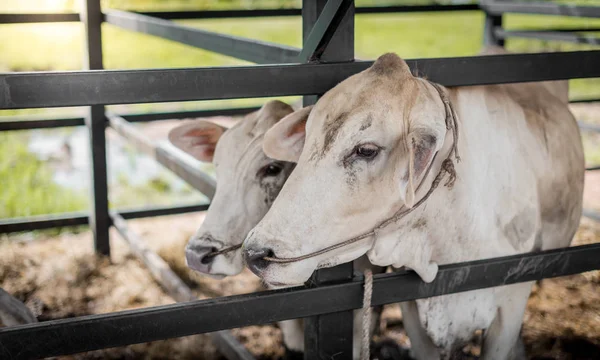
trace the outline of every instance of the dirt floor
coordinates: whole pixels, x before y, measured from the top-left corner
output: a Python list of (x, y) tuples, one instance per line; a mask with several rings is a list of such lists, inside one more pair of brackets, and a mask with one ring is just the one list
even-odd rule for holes
[[(129, 253), (125, 244), (116, 233), (111, 234), (113, 254), (111, 260), (98, 258), (93, 254), (91, 234), (87, 232), (79, 234), (67, 234), (53, 238), (30, 241), (23, 237), (11, 237), (0, 242), (0, 286), (25, 302), (38, 313), (40, 321), (166, 304), (173, 302), (156, 284), (142, 264)], [(578, 275), (542, 281), (534, 290), (530, 298), (524, 322), (523, 335), (530, 359), (600, 359), (600, 271), (595, 271)], [(206, 298), (251, 292), (262, 288), (259, 279), (249, 272), (219, 281), (196, 275), (186, 268), (182, 257), (185, 241), (202, 219), (200, 214), (176, 216), (130, 221), (131, 227), (142, 236), (196, 292), (199, 298)], [(66, 359), (162, 359), (167, 358), (190, 359), (219, 359), (207, 335), (194, 336), (87, 353), (61, 358)], [(280, 330), (275, 326), (254, 326), (233, 331), (255, 356), (265, 359), (280, 358), (283, 353)], [(384, 338), (393, 339), (407, 348), (410, 344), (403, 329), (398, 305), (385, 306), (381, 330)], [(584, 219), (574, 242), (575, 246), (600, 241), (600, 225)], [(479, 348), (474, 347), (467, 352), (477, 356)]]
[[(167, 304), (173, 302), (152, 279), (145, 266), (130, 254), (126, 245), (115, 231), (111, 233), (112, 256), (110, 260), (96, 257), (93, 253), (91, 233), (87, 231), (77, 234), (65, 234), (50, 238), (39, 236), (34, 239), (30, 233), (0, 237), (0, 286), (25, 302), (36, 312), (40, 321)], [(530, 359), (600, 359), (600, 270), (572, 276), (545, 280), (536, 285), (529, 300), (522, 333)], [(200, 299), (258, 291), (262, 287), (259, 279), (248, 271), (237, 276), (218, 281), (194, 274), (184, 266), (183, 251), (185, 243), (202, 222), (203, 213), (128, 221), (131, 226), (193, 289)], [(86, 353), (60, 358), (65, 359), (219, 359), (207, 335), (193, 336)], [(256, 326), (233, 330), (234, 334), (258, 357), (264, 359), (280, 358), (283, 354), (280, 329), (274, 326)], [(381, 326), (382, 338), (393, 339), (406, 348), (411, 344), (403, 330), (400, 311), (396, 304), (385, 307)], [(600, 211), (600, 172), (586, 175), (585, 206)], [(583, 218), (580, 227), (572, 245), (600, 242), (600, 224)], [(591, 112), (597, 117), (600, 112), (600, 105), (575, 108), (578, 118), (587, 119)], [(477, 357), (480, 348), (473, 346), (464, 351)], [(165, 134), (157, 125), (148, 129), (155, 134)]]

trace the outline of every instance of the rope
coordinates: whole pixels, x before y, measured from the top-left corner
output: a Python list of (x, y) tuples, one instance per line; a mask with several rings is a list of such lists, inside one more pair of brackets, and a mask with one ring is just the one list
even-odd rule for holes
[(222, 249), (218, 251), (212, 252), (205, 256), (208, 258), (214, 257), (218, 255), (224, 254), (229, 252), (234, 251), (242, 247), (242, 243), (226, 248)]
[[(449, 158), (444, 161), (440, 170), (427, 193), (411, 208), (402, 208), (390, 218), (377, 225), (373, 230), (342, 242), (302, 256), (287, 258), (271, 257), (267, 256), (262, 259), (276, 263), (285, 264), (300, 261), (320, 255), (357, 242), (374, 235), (382, 228), (398, 220), (417, 208), (424, 203), (437, 187), (446, 173), (450, 173), (450, 177), (444, 185), (451, 187), (454, 183), (456, 176), (452, 161)], [(234, 251), (242, 247), (242, 243), (221, 250), (210, 253), (206, 256), (208, 258)], [(420, 188), (426, 176), (425, 176), (417, 188), (417, 190)], [(431, 168), (431, 164), (427, 171), (427, 174)]]
[[(428, 192), (413, 207), (409, 208), (402, 207), (390, 218), (382, 222), (368, 232), (342, 242), (305, 255), (289, 258), (282, 258), (271, 256), (267, 256), (262, 259), (276, 263), (285, 264), (305, 260), (352, 244), (375, 235), (382, 228), (402, 218), (423, 204), (438, 186), (445, 174), (448, 173), (451, 177), (446, 181), (445, 186), (452, 187), (456, 178), (456, 173), (451, 158), (454, 154), (457, 162), (461, 161), (458, 152), (458, 124), (456, 114), (450, 100), (444, 92), (440, 85), (430, 82), (431, 85), (437, 90), (444, 105), (445, 111), (445, 122), (447, 130), (452, 131), (453, 135), (453, 142), (451, 151), (443, 162), (441, 167)], [(234, 251), (242, 247), (242, 243), (234, 246), (210, 253), (206, 257), (212, 257)], [(416, 190), (418, 191), (425, 180), (434, 162), (433, 159)], [(437, 155), (437, 151), (433, 158), (434, 160)]]
[(372, 294), (373, 278), (372, 271), (368, 268), (364, 273), (365, 280), (364, 284), (363, 307), (362, 332), (361, 360), (370, 360), (370, 336), (371, 318), (372, 314), (371, 305)]
[(444, 104), (446, 115), (445, 121), (447, 130), (453, 130), (453, 144), (452, 151), (450, 155), (453, 153), (457, 161), (460, 162), (460, 157), (458, 153), (458, 126), (457, 117), (452, 104), (449, 99), (443, 91), (440, 85), (430, 82), (431, 85), (436, 89), (439, 94), (441, 99)]

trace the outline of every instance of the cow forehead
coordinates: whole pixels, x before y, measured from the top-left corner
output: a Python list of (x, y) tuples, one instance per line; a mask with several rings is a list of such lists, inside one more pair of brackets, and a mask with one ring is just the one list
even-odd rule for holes
[(307, 135), (317, 142), (316, 147), (321, 153), (321, 158), (330, 149), (340, 134), (350, 130), (352, 133), (364, 131), (385, 121), (396, 121), (407, 116), (417, 104), (417, 100), (425, 88), (416, 79), (404, 78), (401, 82), (394, 78), (387, 78), (383, 75), (368, 73), (368, 72), (353, 76), (332, 89), (321, 98), (315, 107), (307, 124)]
[(246, 168), (238, 166), (241, 161), (250, 166), (254, 159), (261, 159), (265, 156), (262, 147), (264, 132), (255, 133), (248, 130), (254, 129), (246, 124), (242, 124), (238, 123), (233, 127), (229, 129), (222, 135), (217, 144), (214, 157), (214, 162), (221, 169), (227, 169), (227, 171), (239, 171)]

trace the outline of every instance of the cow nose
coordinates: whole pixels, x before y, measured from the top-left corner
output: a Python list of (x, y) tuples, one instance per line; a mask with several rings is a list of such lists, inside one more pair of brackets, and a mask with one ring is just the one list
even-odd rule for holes
[(188, 267), (196, 271), (203, 273), (210, 273), (210, 269), (214, 256), (209, 256), (218, 250), (214, 247), (192, 246), (194, 247), (186, 247), (186, 259)]
[(271, 263), (263, 258), (265, 257), (274, 257), (274, 251), (268, 248), (253, 249), (255, 248), (246, 248), (244, 255), (245, 260), (248, 267), (252, 272), (259, 276), (268, 266)]

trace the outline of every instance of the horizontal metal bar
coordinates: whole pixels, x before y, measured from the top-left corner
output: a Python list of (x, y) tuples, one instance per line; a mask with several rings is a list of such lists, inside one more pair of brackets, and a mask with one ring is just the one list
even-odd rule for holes
[[(21, 116), (0, 116), (0, 131), (7, 131), (37, 129), (55, 128), (66, 127), (81, 126), (85, 125), (84, 118), (80, 117), (51, 118), (41, 115), (23, 115)], [(198, 110), (171, 112), (143, 113), (122, 115), (120, 116), (130, 122), (146, 122), (160, 120), (194, 118), (220, 116), (233, 116), (244, 115), (259, 109), (259, 107), (245, 107), (243, 108), (213, 109), (205, 110)], [(5, 118), (9, 120), (2, 120)]]
[(36, 216), (0, 219), (0, 233), (7, 233), (39, 230), (60, 227), (87, 225), (89, 222), (88, 213), (80, 212), (75, 212), (71, 213), (52, 214)]
[(142, 122), (159, 120), (195, 118), (219, 116), (234, 116), (245, 115), (260, 109), (260, 107), (244, 107), (242, 108), (214, 109), (206, 110), (197, 110), (173, 112), (148, 113), (138, 114), (126, 114), (120, 116), (130, 122)]
[(158, 162), (173, 172), (193, 187), (201, 192), (210, 199), (214, 196), (216, 187), (216, 182), (211, 176), (199, 169), (197, 160), (181, 158), (179, 155), (164, 147), (153, 142), (145, 136), (131, 124), (121, 117), (107, 112), (107, 114), (110, 126), (122, 136), (131, 141), (134, 146), (139, 150), (152, 157)]
[(41, 115), (31, 116), (24, 115), (22, 116), (16, 116), (6, 117), (11, 120), (5, 121), (1, 120), (4, 117), (0, 117), (0, 131), (4, 131), (25, 130), (34, 129), (57, 128), (64, 127), (81, 126), (85, 125), (84, 118), (82, 117), (49, 118), (46, 116)]
[(139, 14), (167, 20), (203, 19), (236, 18), (276, 17), (285, 16), (301, 16), (301, 9), (289, 8), (291, 9), (266, 9), (244, 10), (215, 10), (197, 11), (193, 10), (185, 11), (146, 11), (148, 12), (129, 10), (138, 14)]
[(590, 98), (588, 99), (578, 99), (570, 100), (569, 102), (573, 104), (574, 103), (583, 103), (596, 102), (600, 102), (600, 99), (598, 98)]
[[(71, 213), (66, 213), (14, 218), (0, 219), (0, 233), (8, 233), (39, 230), (62, 227), (72, 226), (87, 225), (89, 221), (89, 214), (86, 212), (73, 212)], [(117, 212), (125, 219), (132, 219), (159, 216), (173, 215), (208, 210), (209, 204), (201, 204), (199, 205), (184, 205), (169, 207), (161, 207), (121, 210)]]
[(577, 17), (588, 17), (592, 18), (596, 17), (600, 17), (600, 6), (585, 6), (562, 4), (556, 4), (548, 2), (535, 2), (489, 1), (487, 2), (481, 2), (480, 7), (485, 11), (493, 15), (501, 15), (505, 13), (537, 14), (538, 15), (553, 15)]
[[(161, 12), (154, 11), (150, 12), (135, 12), (140, 14), (159, 18), (172, 20), (187, 19), (237, 18), (269, 17), (292, 16), (301, 16), (301, 9), (257, 9), (255, 10), (222, 10), (200, 11), (183, 11)], [(354, 11), (358, 14), (399, 13), (408, 12), (433, 12), (462, 11), (479, 10), (479, 6), (475, 4), (466, 4), (462, 5), (430, 5), (386, 6), (364, 7), (357, 7)]]
[[(534, 31), (543, 31), (562, 32), (600, 32), (600, 28), (598, 27), (570, 27), (568, 28), (553, 28), (537, 29)], [(520, 30), (518, 29), (512, 29), (510, 30), (517, 31), (529, 31), (532, 29), (524, 29)]]
[(125, 219), (147, 218), (148, 217), (163, 216), (180, 214), (194, 212), (205, 211), (209, 209), (209, 204), (195, 204), (193, 205), (181, 205), (169, 207), (161, 207), (145, 208), (135, 209), (117, 210), (117, 213)]
[(465, 11), (480, 10), (479, 4), (457, 4), (455, 5), (415, 5), (385, 6), (363, 7), (355, 7), (355, 14), (368, 14), (391, 13), (401, 13), (424, 12), (435, 12), (458, 11)]
[[(114, 104), (142, 103), (239, 98), (322, 94), (346, 78), (367, 68), (373, 63), (369, 61), (356, 61), (349, 63), (267, 65), (262, 66), (178, 69), (68, 72), (45, 72), (0, 74), (0, 109), (6, 109)], [(420, 75), (446, 86), (459, 86), (600, 77), (600, 51), (579, 51), (572, 52), (484, 56), (406, 60), (412, 70)]]
[[(195, 110), (172, 112), (167, 112), (128, 114), (120, 115), (124, 119), (132, 123), (139, 122), (148, 122), (161, 120), (180, 119), (197, 118), (219, 116), (238, 116), (247, 114), (260, 109), (260, 107), (246, 107), (242, 108), (215, 109), (205, 110)], [(49, 118), (45, 116), (30, 116), (24, 115), (20, 116), (0, 117), (0, 131), (24, 130), (67, 127), (84, 125), (84, 117), (56, 118)], [(579, 99), (571, 100), (570, 103), (577, 103), (600, 102), (599, 98), (591, 98), (589, 99)], [(592, 124), (585, 124), (580, 123), (581, 128), (587, 130), (589, 126), (596, 126)], [(2, 120), (4, 117), (11, 120)]]
[[(27, 325), (0, 329), (0, 358), (25, 359), (54, 356), (209, 332), (265, 323), (362, 308), (363, 278), (356, 278), (352, 281), (333, 285), (305, 288), (292, 288), (147, 308), (44, 322), (36, 325)], [(437, 276), (432, 283), (424, 283), (413, 271), (379, 275), (374, 278), (372, 304), (374, 306), (453, 293), (579, 273), (600, 268), (600, 243), (569, 248), (440, 266)]]
[(105, 14), (105, 22), (126, 29), (157, 36), (185, 44), (252, 62), (262, 64), (269, 63), (274, 64), (295, 62), (300, 53), (299, 49), (285, 45), (276, 44), (253, 39), (249, 39), (231, 35), (221, 34), (205, 30), (184, 26), (171, 21), (119, 10), (108, 10)]
[(2, 13), (0, 16), (0, 24), (30, 23), (42, 23), (51, 22), (55, 23), (62, 22), (80, 22), (80, 17), (78, 13), (33, 13), (25, 14), (13, 13), (15, 14)]
[(580, 44), (600, 45), (600, 37), (593, 35), (586, 35), (573, 33), (553, 31), (548, 31), (522, 30), (518, 31), (512, 30), (508, 31), (500, 28), (496, 28), (495, 31), (496, 36), (504, 39), (512, 37), (526, 38), (544, 40), (570, 42)]

